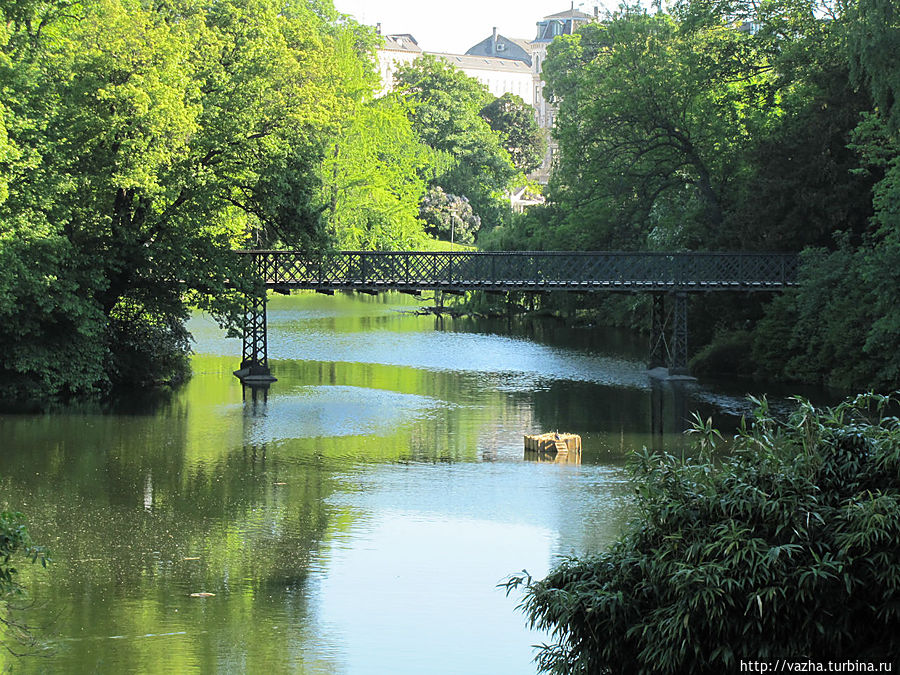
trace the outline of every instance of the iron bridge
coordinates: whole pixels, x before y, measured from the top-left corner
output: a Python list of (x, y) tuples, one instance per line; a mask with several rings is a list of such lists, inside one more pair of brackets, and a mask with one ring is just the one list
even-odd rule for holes
[[(492, 292), (624, 292), (652, 294), (649, 367), (667, 366), (671, 375), (687, 374), (687, 295), (694, 293), (725, 292), (779, 292), (795, 284), (799, 262), (795, 254), (728, 252), (395, 252), (343, 251), (316, 254), (283, 250), (248, 250), (236, 252), (246, 260), (247, 274), (252, 274), (262, 287), (284, 292), (297, 288), (329, 293), (343, 289), (364, 292), (437, 290), (455, 293), (478, 290)], [(261, 384), (274, 381), (268, 368), (265, 294), (247, 296), (241, 369), (234, 373), (245, 382)]]

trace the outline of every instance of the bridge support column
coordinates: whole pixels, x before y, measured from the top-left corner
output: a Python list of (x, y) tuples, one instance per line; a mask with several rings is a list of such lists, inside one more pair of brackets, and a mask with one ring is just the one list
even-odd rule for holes
[(672, 323), (672, 338), (669, 362), (669, 375), (689, 375), (688, 362), (688, 336), (687, 313), (687, 293), (675, 293)]
[(648, 369), (664, 367), (668, 369), (668, 376), (689, 376), (688, 360), (687, 293), (678, 292), (668, 294), (656, 293), (652, 295), (650, 326), (650, 348), (648, 362)]
[(665, 331), (666, 326), (665, 303), (665, 298), (664, 294), (654, 293), (652, 297), (650, 324), (650, 349), (648, 363), (648, 369), (652, 369), (666, 366), (668, 360), (667, 356), (668, 348)]
[(245, 297), (242, 358), (240, 369), (233, 372), (243, 383), (252, 387), (260, 386), (265, 387), (278, 379), (272, 376), (268, 366), (267, 346), (266, 296), (264, 290), (261, 295), (249, 294)]

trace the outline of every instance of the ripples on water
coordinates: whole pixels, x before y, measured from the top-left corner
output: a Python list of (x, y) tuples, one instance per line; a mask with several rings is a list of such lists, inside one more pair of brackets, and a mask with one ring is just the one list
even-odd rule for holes
[[(328, 386), (316, 385), (296, 387), (285, 393), (270, 396), (264, 412), (252, 416), (244, 425), (244, 442), (258, 445), (286, 439), (299, 438), (336, 437), (381, 434), (424, 419), (454, 404), (425, 396), (351, 386)], [(243, 413), (244, 403), (236, 403), (223, 407), (223, 418), (236, 412)]]
[[(23, 578), (37, 603), (27, 616), (44, 630), (53, 651), (48, 658), (15, 660), (17, 672), (286, 672), (342, 674), (423, 673), (533, 674), (531, 645), (547, 638), (525, 630), (523, 617), (496, 584), (523, 568), (540, 577), (560, 555), (600, 550), (611, 542), (630, 515), (630, 491), (622, 459), (640, 446), (678, 443), (690, 409), (732, 417), (747, 410), (740, 391), (697, 384), (677, 387), (651, 382), (643, 370), (643, 345), (597, 331), (532, 330), (489, 322), (443, 321), (411, 314), (408, 299), (302, 295), (270, 301), (270, 356), (277, 382), (255, 402), (232, 376), (241, 346), (199, 315), (190, 322), (196, 339), (193, 381), (161, 406), (118, 414), (66, 414), (0, 417), (0, 506), (26, 510), (35, 539), (50, 546), (56, 563), (46, 572), (24, 567)], [(553, 429), (582, 433), (585, 449), (581, 464), (523, 462), (522, 434)], [(0, 655), (0, 671), (11, 663)]]

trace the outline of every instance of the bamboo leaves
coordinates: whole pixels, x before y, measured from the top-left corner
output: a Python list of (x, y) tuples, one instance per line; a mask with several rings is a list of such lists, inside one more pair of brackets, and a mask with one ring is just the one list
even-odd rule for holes
[[(897, 456), (900, 436), (890, 397), (865, 395), (822, 411), (799, 399), (797, 410), (785, 420), (775, 420), (760, 406), (751, 427), (740, 432), (732, 455), (715, 463), (706, 452), (694, 460), (644, 453), (635, 458), (634, 468), (642, 519), (609, 551), (581, 559), (567, 559), (540, 582), (517, 576), (506, 587), (526, 586), (522, 607), (532, 625), (550, 629), (559, 641), (544, 648), (536, 660), (545, 673), (717, 673), (727, 671), (739, 659), (791, 657), (802, 653), (824, 659), (888, 659), (897, 653), (900, 603), (900, 469), (886, 458)], [(712, 426), (698, 419), (708, 436)]]

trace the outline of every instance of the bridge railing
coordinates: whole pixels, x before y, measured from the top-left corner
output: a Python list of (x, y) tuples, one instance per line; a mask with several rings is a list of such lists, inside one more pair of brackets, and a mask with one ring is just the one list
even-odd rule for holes
[(578, 288), (715, 290), (741, 289), (754, 290), (774, 290), (795, 283), (798, 264), (797, 255), (775, 253), (688, 252), (682, 253), (634, 252), (388, 252), (346, 251), (311, 254), (295, 251), (241, 251), (242, 255), (253, 256), (257, 273), (267, 285), (303, 288), (455, 288), (466, 289), (489, 288)]

